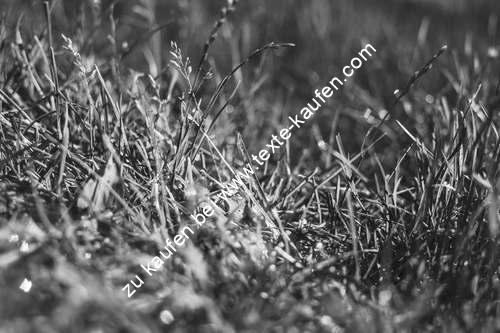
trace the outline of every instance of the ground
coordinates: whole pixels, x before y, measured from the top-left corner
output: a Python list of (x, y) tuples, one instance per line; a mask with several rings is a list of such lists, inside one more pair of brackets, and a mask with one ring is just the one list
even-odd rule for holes
[[(499, 201), (498, 164), (500, 157), (498, 126), (499, 60), (497, 3), (486, 1), (455, 6), (449, 1), (271, 1), (169, 1), (161, 2), (129, 0), (114, 4), (110, 1), (60, 1), (46, 7), (41, 2), (4, 2), (0, 42), (0, 247), (0, 327), (2, 332), (489, 332), (499, 331)], [(290, 140), (227, 201), (217, 196), (237, 171), (241, 170), (299, 110), (369, 42), (377, 51), (304, 127), (294, 131)], [(198, 229), (191, 216), (209, 199), (221, 207)], [(196, 231), (167, 260), (165, 245), (188, 225)], [(149, 274), (143, 269), (157, 255), (162, 267)]]

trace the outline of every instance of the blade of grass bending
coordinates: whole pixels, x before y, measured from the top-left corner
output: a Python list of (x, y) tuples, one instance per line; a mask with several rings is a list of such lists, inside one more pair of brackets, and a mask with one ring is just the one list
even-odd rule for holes
[[(200, 122), (200, 127), (201, 127), (210, 113), (222, 91), (222, 89), (233, 75), (253, 58), (261, 54), (268, 49), (277, 49), (283, 47), (293, 47), (296, 45), (292, 43), (281, 43), (271, 42), (255, 50), (245, 59), (242, 62), (232, 69), (230, 73), (226, 75), (216, 88), (216, 89), (209, 102)], [(195, 137), (188, 152), (191, 151), (192, 147), (198, 136), (200, 130), (199, 128), (195, 135)]]
[(219, 19), (215, 23), (210, 33), (210, 35), (204, 45), (201, 58), (199, 63), (197, 67), (194, 81), (193, 86), (195, 90), (197, 90), (196, 86), (200, 77), (203, 65), (206, 61), (208, 57), (208, 52), (211, 45), (213, 44), (217, 37), (217, 32), (222, 26), (225, 22), (230, 13), (233, 12), (239, 0), (229, 0), (228, 5), (221, 8), (220, 15)]
[[(238, 82), (238, 83), (229, 97), (222, 107), (218, 111), (208, 127), (206, 131), (207, 135), (210, 131), (219, 117), (225, 109), (226, 109), (230, 102), (233, 98), (240, 84), (240, 82)], [(204, 136), (202, 136), (199, 141), (193, 153), (192, 152), (192, 156), (193, 160), (197, 156), (198, 152), (202, 145), (204, 141)], [(195, 135), (195, 139), (197, 138), (197, 135)], [(201, 127), (204, 124), (200, 124)], [(195, 140), (193, 140), (193, 145), (195, 141)]]

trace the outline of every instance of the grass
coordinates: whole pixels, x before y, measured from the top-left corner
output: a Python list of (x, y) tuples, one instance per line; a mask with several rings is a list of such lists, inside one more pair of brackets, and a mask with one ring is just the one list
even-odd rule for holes
[[(194, 2), (203, 15), (185, 28), (181, 19), (143, 29), (159, 31), (138, 36), (124, 46), (124, 27), (144, 21), (151, 23), (153, 15), (111, 14), (115, 11), (127, 13), (123, 7), (81, 8), (75, 28), (63, 37), (56, 34), (61, 24), (48, 6), (46, 18), (37, 28), (22, 20), (17, 25), (4, 22), (0, 31), (0, 277), (0, 328), (6, 332), (319, 332), (499, 331), (499, 265), (498, 166), (500, 155), (498, 127), (498, 57), (495, 53), (496, 30), (490, 18), (490, 28), (476, 27), (459, 45), (454, 34), (446, 51), (436, 36), (447, 35), (431, 15), (407, 26), (400, 36), (393, 32), (400, 24), (396, 19), (376, 32), (377, 22), (386, 19), (382, 9), (359, 10), (359, 2), (340, 4), (340, 22), (330, 22), (323, 12), (335, 8), (328, 3), (301, 5), (300, 10), (286, 10), (273, 2), (263, 14), (261, 6), (228, 1), (200, 43), (189, 29), (204, 27), (214, 8)], [(213, 198), (232, 175), (225, 162), (237, 170), (298, 107), (348, 60), (366, 36), (378, 53), (307, 127), (296, 132), (284, 151), (270, 160), (243, 192), (233, 197), (227, 214), (217, 213), (161, 272), (145, 278), (146, 284), (129, 300), (121, 289), (164, 244), (164, 238), (174, 236), (200, 202)], [(252, 16), (265, 39), (274, 30), (276, 42), (255, 44), (260, 37), (249, 33)], [(334, 28), (356, 19), (371, 22), (342, 35)], [(180, 38), (169, 45), (155, 36), (165, 29)], [(263, 215), (282, 226), (276, 238)], [(25, 277), (34, 283), (28, 294), (18, 288)], [(287, 30), (275, 30), (292, 17), (298, 18)], [(107, 32), (109, 42), (103, 43), (95, 28)], [(195, 15), (181, 6), (172, 10)], [(315, 45), (322, 52), (310, 53)], [(336, 44), (324, 42), (335, 37)]]

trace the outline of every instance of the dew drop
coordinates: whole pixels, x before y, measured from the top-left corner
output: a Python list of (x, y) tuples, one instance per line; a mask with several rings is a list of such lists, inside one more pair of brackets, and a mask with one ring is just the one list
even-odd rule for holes
[(21, 284), (19, 288), (25, 292), (26, 293), (28, 293), (32, 287), (32, 282), (26, 278), (25, 278)]
[(20, 247), (20, 251), (24, 253), (30, 252), (29, 251), (29, 243), (25, 241), (23, 241)]
[(494, 47), (490, 47), (487, 52), (488, 56), (491, 58), (497, 58), (499, 55), (499, 51), (498, 49)]
[(327, 149), (327, 145), (325, 141), (324, 140), (320, 140), (319, 142), (318, 140), (318, 144), (317, 142), (319, 148), (322, 150), (326, 150)]
[(162, 322), (167, 325), (172, 323), (174, 320), (175, 319), (172, 313), (168, 310), (164, 310), (160, 313), (159, 317)]

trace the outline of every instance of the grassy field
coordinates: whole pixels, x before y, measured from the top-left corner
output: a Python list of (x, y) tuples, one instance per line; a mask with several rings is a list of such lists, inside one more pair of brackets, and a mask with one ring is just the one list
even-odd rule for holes
[[(4, 1), (0, 23), (0, 332), (494, 332), (500, 330), (499, 221), (499, 60), (497, 3), (486, 1), (456, 6), (450, 1), (308, 1), (178, 1), (126, 0), (113, 5), (111, 1), (58, 1), (53, 8), (36, 1)], [(184, 226), (193, 224), (189, 217), (201, 202), (215, 198), (235, 170), (239, 170), (295, 113), (369, 41), (378, 51), (305, 127), (295, 131), (288, 144), (226, 205), (227, 213), (217, 212), (157, 273), (147, 277), (139, 265), (146, 264)], [(138, 274), (145, 283), (130, 299), (121, 288)]]

